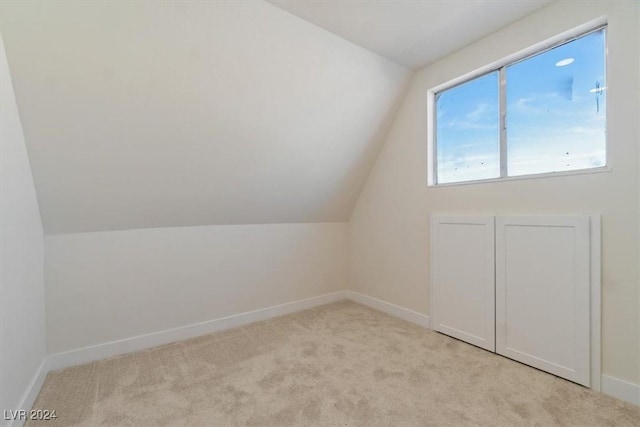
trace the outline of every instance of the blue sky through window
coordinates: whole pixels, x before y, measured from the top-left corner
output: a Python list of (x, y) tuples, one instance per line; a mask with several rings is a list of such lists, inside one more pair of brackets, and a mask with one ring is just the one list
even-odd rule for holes
[[(507, 161), (508, 176), (512, 176), (582, 169), (605, 166), (606, 162), (605, 31), (599, 30), (565, 44), (515, 63), (506, 67)], [(499, 124), (500, 120), (498, 75), (496, 71), (440, 93), (436, 100), (437, 182), (441, 183), (496, 178), (500, 176)]]
[(443, 92), (438, 95), (436, 102), (436, 130), (438, 183), (442, 183), (494, 178), (500, 177), (499, 103), (499, 81), (498, 72), (496, 71)]

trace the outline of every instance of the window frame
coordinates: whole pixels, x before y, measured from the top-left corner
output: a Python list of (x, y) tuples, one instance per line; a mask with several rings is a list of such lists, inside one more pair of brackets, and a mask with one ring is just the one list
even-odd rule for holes
[[(427, 95), (427, 129), (429, 129), (427, 136), (427, 186), (434, 187), (464, 185), (484, 183), (574, 175), (608, 172), (612, 172), (608, 132), (605, 135), (605, 165), (599, 167), (511, 176), (507, 176), (507, 157), (506, 72), (506, 68), (595, 32), (604, 30), (604, 58), (606, 90), (604, 94), (608, 106), (609, 84), (607, 80), (608, 60), (608, 23), (606, 18), (600, 18), (565, 32), (513, 54), (459, 77), (429, 89)], [(498, 78), (499, 120), (498, 118), (500, 153), (500, 177), (441, 183), (437, 183), (437, 112), (436, 103), (438, 95), (446, 90), (454, 88), (494, 72), (498, 72)], [(609, 108), (607, 108), (604, 127), (608, 128), (609, 118)]]

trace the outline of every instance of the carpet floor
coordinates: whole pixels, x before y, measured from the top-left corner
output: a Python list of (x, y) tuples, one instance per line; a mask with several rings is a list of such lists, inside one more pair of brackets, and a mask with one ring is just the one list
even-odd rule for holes
[(484, 426), (640, 426), (640, 408), (617, 400), (475, 347), (352, 302), (343, 301), (258, 323), (152, 349), (50, 373), (38, 397), (34, 409), (56, 410), (56, 421), (29, 421), (26, 425), (99, 426)]

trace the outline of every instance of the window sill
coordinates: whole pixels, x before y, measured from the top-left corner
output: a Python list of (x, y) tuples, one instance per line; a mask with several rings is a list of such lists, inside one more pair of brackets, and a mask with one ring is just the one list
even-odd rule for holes
[(438, 184), (428, 184), (427, 188), (446, 187), (478, 184), (495, 183), (503, 182), (535, 179), (555, 177), (561, 177), (577, 175), (608, 173), (612, 172), (612, 168), (608, 166), (603, 167), (568, 171), (543, 173), (508, 177), (504, 177), (478, 180), (454, 182)]

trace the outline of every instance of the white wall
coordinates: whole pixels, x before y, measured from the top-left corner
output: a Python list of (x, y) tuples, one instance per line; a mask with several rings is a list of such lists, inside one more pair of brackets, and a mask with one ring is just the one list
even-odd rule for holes
[(46, 236), (47, 328), (49, 353), (56, 353), (192, 324), (346, 289), (346, 223), (314, 223), (305, 224), (244, 225), (168, 228), (70, 234)]
[[(422, 313), (428, 313), (429, 277), (429, 238), (428, 215), (432, 213), (493, 213), (497, 214), (538, 213), (584, 213), (601, 212), (603, 220), (603, 325), (603, 372), (612, 376), (636, 383), (640, 382), (638, 312), (640, 308), (638, 296), (639, 223), (638, 82), (638, 2), (583, 2), (561, 1), (553, 4), (457, 52), (417, 73), (352, 214), (349, 230), (349, 283), (355, 290)], [(427, 119), (426, 102), (429, 89), (592, 20), (607, 15), (609, 20), (608, 93), (608, 137), (612, 172), (607, 173), (442, 187), (427, 187)]]
[[(639, 195), (638, 199), (640, 204), (640, 157), (638, 158), (638, 166), (639, 164), (638, 171), (639, 176), (638, 180), (639, 184), (638, 187)], [(640, 27), (640, 5), (637, 9), (637, 26)], [(638, 55), (638, 81), (640, 81), (640, 55)], [(637, 136), (638, 144), (639, 149), (638, 150), (639, 156), (640, 155), (640, 129)], [(640, 308), (640, 288), (638, 291), (638, 307)], [(640, 326), (640, 309), (637, 309), (638, 319), (638, 323)], [(638, 115), (637, 122), (640, 123), (640, 108), (638, 108)], [(638, 365), (638, 370), (640, 373), (640, 358), (639, 356), (637, 361)], [(640, 107), (640, 90), (638, 90), (638, 104)], [(640, 356), (640, 339), (638, 339), (638, 353)], [(638, 46), (640, 46), (640, 31), (638, 31)], [(638, 264), (640, 267), (640, 249), (639, 247), (638, 260)], [(639, 217), (638, 221), (640, 222), (640, 205), (638, 208)], [(639, 227), (639, 242), (640, 240), (640, 225)], [(640, 277), (640, 271), (639, 274)]]
[(43, 270), (43, 232), (32, 175), (2, 39), (0, 38), (0, 239), (0, 410), (28, 409), (19, 407), (45, 355), (45, 316)]

